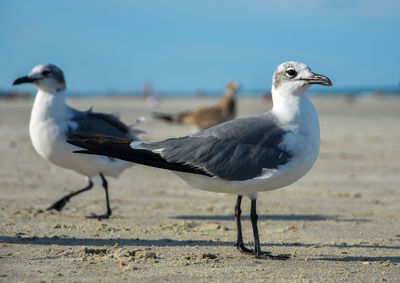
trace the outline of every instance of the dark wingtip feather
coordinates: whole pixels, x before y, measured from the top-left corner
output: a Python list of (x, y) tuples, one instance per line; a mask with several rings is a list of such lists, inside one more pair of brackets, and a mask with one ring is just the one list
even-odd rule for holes
[(86, 154), (90, 154), (92, 153), (88, 150), (75, 150), (77, 151), (73, 151), (73, 153), (79, 153)]
[(74, 153), (87, 154), (101, 155), (120, 159), (153, 167), (183, 172), (199, 174), (212, 177), (212, 175), (201, 169), (178, 163), (170, 163), (161, 157), (161, 156), (150, 151), (142, 150), (135, 150), (130, 147), (131, 139), (119, 138), (97, 134), (94, 134), (77, 132), (73, 134), (78, 138), (76, 139), (68, 139), (67, 142), (83, 149), (74, 150)]
[[(126, 144), (130, 143), (134, 140), (133, 139), (123, 138), (99, 134), (90, 133), (82, 132), (74, 132), (73, 135), (77, 137), (86, 142), (90, 142), (102, 144), (101, 143), (113, 142), (111, 143)], [(75, 139), (69, 139), (68, 142), (71, 141), (75, 141)]]
[(73, 145), (78, 146), (82, 145), (84, 144), (84, 140), (71, 139), (67, 139), (66, 142)]
[(82, 132), (74, 132), (73, 135), (77, 137), (82, 139), (91, 138), (97, 138), (110, 137), (105, 135), (92, 133)]

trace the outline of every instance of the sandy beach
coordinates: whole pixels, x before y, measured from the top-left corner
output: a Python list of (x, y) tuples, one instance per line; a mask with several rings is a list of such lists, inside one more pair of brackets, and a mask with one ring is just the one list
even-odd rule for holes
[[(362, 98), (351, 101), (344, 98), (319, 98), (312, 98), (320, 117), (321, 137), (320, 155), (312, 170), (300, 181), (283, 189), (259, 194), (257, 206), (262, 249), (277, 254), (291, 254), (291, 259), (284, 261), (260, 260), (241, 254), (233, 247), (236, 235), (233, 212), (236, 196), (195, 190), (189, 187), (174, 174), (167, 171), (137, 165), (125, 171), (119, 179), (109, 179), (112, 217), (102, 221), (84, 218), (92, 213), (105, 212), (104, 190), (98, 185), (92, 190), (71, 200), (62, 212), (44, 211), (48, 206), (67, 193), (85, 186), (87, 182), (81, 175), (55, 166), (44, 160), (33, 150), (28, 133), (28, 123), (33, 100), (0, 101), (0, 282), (104, 282), (217, 281), (224, 282), (255, 281), (278, 282), (400, 282), (400, 99), (380, 97)], [(150, 112), (154, 110), (172, 113), (202, 105), (209, 105), (217, 101), (212, 99), (164, 99), (157, 109), (149, 109), (143, 100), (130, 98), (74, 98), (67, 101), (70, 105), (82, 110), (94, 105), (94, 111), (119, 112), (123, 121), (131, 125), (139, 115), (146, 117), (147, 121), (138, 127), (148, 132), (140, 137), (147, 142), (193, 133), (194, 129), (151, 119)], [(241, 98), (238, 103), (240, 117), (259, 114), (271, 108), (271, 104), (256, 98)], [(248, 245), (252, 245), (253, 236), (248, 215), (251, 203), (245, 198), (242, 205), (244, 241)]]

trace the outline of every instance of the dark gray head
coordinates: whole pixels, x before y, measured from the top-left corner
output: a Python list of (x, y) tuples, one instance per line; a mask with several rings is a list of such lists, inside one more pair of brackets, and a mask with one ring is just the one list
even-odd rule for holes
[(62, 91), (66, 89), (66, 85), (63, 73), (61, 69), (56, 66), (52, 64), (44, 64), (35, 66), (32, 70), (27, 76), (16, 79), (13, 83), (13, 85), (17, 85), (25, 83), (30, 83), (39, 89), (48, 92), (52, 93), (53, 92)]
[(332, 86), (331, 80), (325, 76), (313, 73), (309, 67), (302, 63), (291, 61), (280, 64), (277, 68), (274, 73), (273, 78), (273, 92), (281, 92), (290, 93), (296, 95), (302, 94), (306, 92), (309, 87), (314, 84), (318, 84), (328, 86)]

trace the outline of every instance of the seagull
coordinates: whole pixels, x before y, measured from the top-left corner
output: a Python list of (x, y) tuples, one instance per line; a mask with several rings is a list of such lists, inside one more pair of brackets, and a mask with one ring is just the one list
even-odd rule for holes
[(226, 86), (222, 100), (216, 105), (209, 107), (205, 107), (177, 114), (167, 114), (155, 112), (153, 114), (154, 118), (161, 119), (170, 122), (175, 122), (188, 125), (192, 125), (196, 126), (200, 129), (206, 129), (221, 123), (234, 119), (236, 115), (235, 93), (239, 90), (240, 86), (239, 82), (233, 81), (229, 81)]
[(91, 107), (88, 111), (79, 111), (66, 104), (65, 97), (66, 84), (62, 70), (53, 64), (44, 64), (34, 67), (28, 75), (14, 80), (13, 85), (28, 83), (32, 84), (38, 89), (32, 110), (29, 125), (29, 132), (31, 141), (34, 148), (40, 156), (58, 166), (75, 171), (87, 177), (88, 185), (61, 198), (47, 209), (61, 211), (66, 204), (72, 197), (89, 190), (94, 186), (93, 179), (100, 177), (105, 193), (107, 210), (105, 214), (99, 215), (94, 214), (89, 218), (107, 219), (112, 213), (109, 202), (108, 184), (105, 176), (118, 177), (122, 171), (133, 164), (128, 162), (109, 157), (99, 156), (90, 156), (76, 155), (71, 152), (77, 148), (65, 142), (66, 139), (73, 137), (73, 132), (79, 131), (90, 133), (99, 133), (124, 138), (135, 138), (142, 131), (136, 130), (120, 121), (118, 114), (109, 114), (93, 112)]
[[(318, 156), (320, 144), (320, 132), (317, 112), (305, 93), (311, 85), (319, 84), (332, 87), (331, 81), (325, 76), (313, 73), (309, 67), (302, 63), (290, 61), (280, 64), (274, 72), (272, 88), (273, 108), (269, 111), (258, 116), (247, 117), (226, 122), (188, 136), (147, 143), (130, 139), (81, 133), (74, 133), (79, 139), (67, 141), (84, 149), (76, 152), (88, 154), (99, 154), (154, 167), (171, 170), (193, 187), (204, 190), (238, 195), (234, 211), (237, 231), (237, 239), (235, 245), (240, 252), (253, 255), (257, 258), (276, 259), (288, 259), (289, 255), (275, 255), (261, 251), (258, 231), (256, 206), (257, 192), (277, 189), (290, 185), (305, 175), (312, 167)], [(254, 239), (254, 250), (248, 248), (244, 245), (241, 226), (241, 204), (243, 195), (249, 198), (251, 202), (250, 216)]]

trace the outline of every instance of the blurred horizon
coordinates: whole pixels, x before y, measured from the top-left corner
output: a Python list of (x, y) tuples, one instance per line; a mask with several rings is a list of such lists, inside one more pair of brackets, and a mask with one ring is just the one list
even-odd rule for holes
[(400, 38), (398, 34), (400, 26), (400, 1), (391, 0), (376, 2), (371, 0), (361, 1), (330, 0), (324, 1), (311, 0), (299, 1), (290, 0), (276, 1), (193, 1), (188, 5), (183, 1), (132, 1), (118, 0), (111, 3), (105, 0), (93, 1), (37, 1), (22, 0), (18, 1), (1, 1), (0, 8), (0, 90), (33, 91), (32, 86), (11, 87), (12, 81), (18, 77), (28, 74), (35, 65), (43, 63), (52, 63), (60, 67), (64, 72), (70, 93), (122, 93), (142, 91), (145, 84), (151, 84), (155, 93), (195, 93), (199, 91), (210, 93), (222, 91), (228, 80), (235, 79), (243, 85), (243, 91), (266, 91), (270, 89), (272, 75), (276, 66), (285, 61), (293, 60), (306, 63), (314, 71), (328, 76), (334, 83), (334, 88), (312, 87), (311, 92), (337, 92), (354, 89), (389, 90), (398, 91), (400, 78)]

